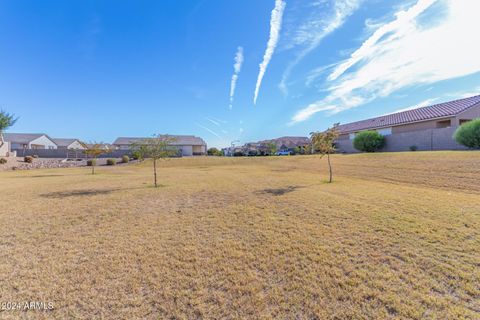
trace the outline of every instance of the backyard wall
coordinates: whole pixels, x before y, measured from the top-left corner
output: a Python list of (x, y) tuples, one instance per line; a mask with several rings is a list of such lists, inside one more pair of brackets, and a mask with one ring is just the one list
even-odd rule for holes
[[(74, 151), (76, 150), (56, 149), (36, 149), (38, 150), (32, 149), (15, 149), (18, 157), (31, 156), (37, 155), (40, 158), (58, 158), (62, 159), (67, 158), (86, 158), (82, 150)], [(116, 150), (109, 153), (100, 155), (99, 158), (120, 158), (124, 155), (131, 155), (131, 150)]]
[[(387, 152), (402, 151), (409, 151), (411, 146), (416, 146), (419, 151), (442, 150), (466, 150), (467, 148), (455, 142), (452, 136), (457, 128), (451, 127), (450, 128), (430, 129), (413, 132), (394, 133), (390, 135), (385, 136), (386, 140), (386, 145), (381, 151)], [(336, 142), (338, 150), (341, 152), (353, 153), (358, 152), (353, 146), (353, 140), (345, 139), (341, 139)]]
[(5, 157), (9, 155), (10, 151), (10, 146), (9, 142), (7, 142), (5, 141), (3, 145), (3, 146), (0, 147), (0, 155), (1, 157)]

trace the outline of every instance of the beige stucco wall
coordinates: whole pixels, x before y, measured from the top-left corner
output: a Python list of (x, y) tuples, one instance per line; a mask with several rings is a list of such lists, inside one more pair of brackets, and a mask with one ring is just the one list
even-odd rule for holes
[(411, 132), (423, 130), (428, 129), (433, 129), (437, 128), (437, 122), (441, 121), (450, 120), (452, 121), (452, 126), (454, 126), (454, 122), (455, 118), (451, 118), (439, 119), (421, 122), (416, 123), (408, 124), (392, 127), (392, 133), (398, 133)]
[(3, 146), (0, 147), (0, 157), (5, 157), (9, 155), (10, 153), (10, 143), (5, 141), (3, 145)]
[(57, 149), (57, 145), (52, 141), (45, 136), (42, 136), (38, 138), (31, 141), (29, 145), (29, 148), (33, 148), (32, 146), (36, 145), (37, 146), (41, 146), (40, 149)]
[(206, 147), (204, 146), (199, 146), (195, 145), (197, 146), (193, 146), (193, 153), (206, 153), (206, 149), (205, 151)]
[(479, 104), (475, 106), (458, 115), (454, 120), (455, 122), (455, 126), (458, 126), (461, 119), (473, 120), (474, 119), (480, 118), (480, 104)]
[(84, 150), (85, 148), (80, 142), (76, 141), (74, 142), (68, 146), (68, 149), (71, 149)]

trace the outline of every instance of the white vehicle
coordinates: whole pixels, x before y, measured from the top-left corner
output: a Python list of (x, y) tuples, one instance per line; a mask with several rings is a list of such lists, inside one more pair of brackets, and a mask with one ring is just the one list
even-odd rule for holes
[(279, 151), (275, 154), (278, 156), (286, 156), (291, 155), (291, 152), (287, 150), (283, 150)]

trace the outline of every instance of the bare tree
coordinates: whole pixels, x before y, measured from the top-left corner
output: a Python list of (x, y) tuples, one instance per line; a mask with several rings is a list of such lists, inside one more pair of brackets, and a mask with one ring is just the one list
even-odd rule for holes
[(86, 155), (88, 159), (89, 156), (91, 159), (92, 175), (96, 174), (95, 173), (95, 168), (97, 160), (97, 159), (100, 155), (105, 154), (111, 152), (108, 148), (105, 148), (105, 144), (101, 142), (94, 142), (87, 145), (87, 149), (83, 150)]
[(155, 135), (151, 138), (144, 139), (138, 143), (134, 143), (131, 145), (132, 151), (138, 152), (143, 159), (150, 158), (153, 160), (154, 185), (158, 188), (157, 177), (157, 160), (169, 158), (177, 154), (178, 150), (172, 147), (171, 144), (176, 140), (168, 135)]
[(312, 150), (314, 152), (320, 153), (322, 159), (326, 154), (327, 158), (329, 167), (329, 183), (333, 182), (333, 175), (330, 157), (330, 155), (336, 151), (334, 144), (339, 135), (338, 124), (336, 124), (332, 127), (323, 132), (313, 132), (309, 135), (311, 135)]
[(14, 125), (18, 119), (12, 114), (10, 114), (2, 110), (0, 110), (0, 147), (4, 146), (5, 141), (4, 143), (3, 133), (6, 131), (5, 130)]

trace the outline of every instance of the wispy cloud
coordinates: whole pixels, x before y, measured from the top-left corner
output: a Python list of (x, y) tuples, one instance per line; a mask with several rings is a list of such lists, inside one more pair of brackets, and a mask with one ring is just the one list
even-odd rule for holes
[(93, 57), (97, 47), (97, 43), (99, 39), (100, 34), (102, 33), (102, 22), (100, 18), (97, 14), (93, 14), (88, 21), (85, 31), (81, 39), (80, 44), (80, 48), (83, 52), (85, 58), (88, 59), (94, 58)]
[(283, 14), (286, 6), (286, 2), (282, 0), (276, 0), (274, 9), (272, 10), (270, 24), (270, 36), (268, 41), (267, 46), (262, 63), (259, 66), (259, 72), (256, 85), (254, 96), (254, 104), (256, 104), (258, 97), (259, 92), (265, 73), (274, 53), (278, 43), (282, 24)]
[(215, 136), (219, 138), (221, 138), (220, 135), (211, 129), (207, 127), (197, 123), (195, 123), (198, 127), (203, 129)]
[[(476, 16), (480, 9), (480, 2), (465, 0), (418, 0), (415, 4), (407, 9), (396, 12), (394, 20), (380, 25), (366, 41), (346, 60), (339, 64), (327, 78), (328, 94), (324, 99), (315, 102), (297, 112), (292, 119), (293, 123), (304, 121), (317, 112), (325, 111), (335, 113), (362, 105), (379, 97), (385, 97), (400, 89), (416, 85), (424, 85), (468, 75), (480, 72), (480, 45), (469, 37), (463, 35), (471, 34), (472, 30), (476, 30)], [(433, 13), (442, 18), (434, 24), (426, 25), (422, 23), (421, 15)]]
[(407, 107), (390, 112), (384, 115), (402, 112), (416, 109), (433, 105), (433, 104), (439, 100), (439, 98), (431, 98), (420, 102), (420, 103)]
[(235, 54), (234, 74), (233, 74), (231, 79), (230, 94), (230, 103), (229, 108), (231, 109), (233, 108), (233, 104), (236, 86), (237, 81), (239, 76), (244, 59), (243, 51), (243, 47), (239, 46), (237, 49), (236, 56)]
[(328, 14), (322, 14), (321, 11), (325, 10), (325, 3), (321, 2), (314, 2), (310, 4), (312, 15), (303, 22), (294, 33), (289, 45), (287, 48), (292, 48), (300, 46), (303, 47), (296, 56), (294, 60), (289, 63), (283, 74), (279, 87), (286, 96), (288, 92), (287, 82), (293, 70), (305, 57), (319, 46), (323, 39), (343, 25), (347, 18), (355, 12), (362, 0), (332, 0), (332, 10), (328, 10)]

